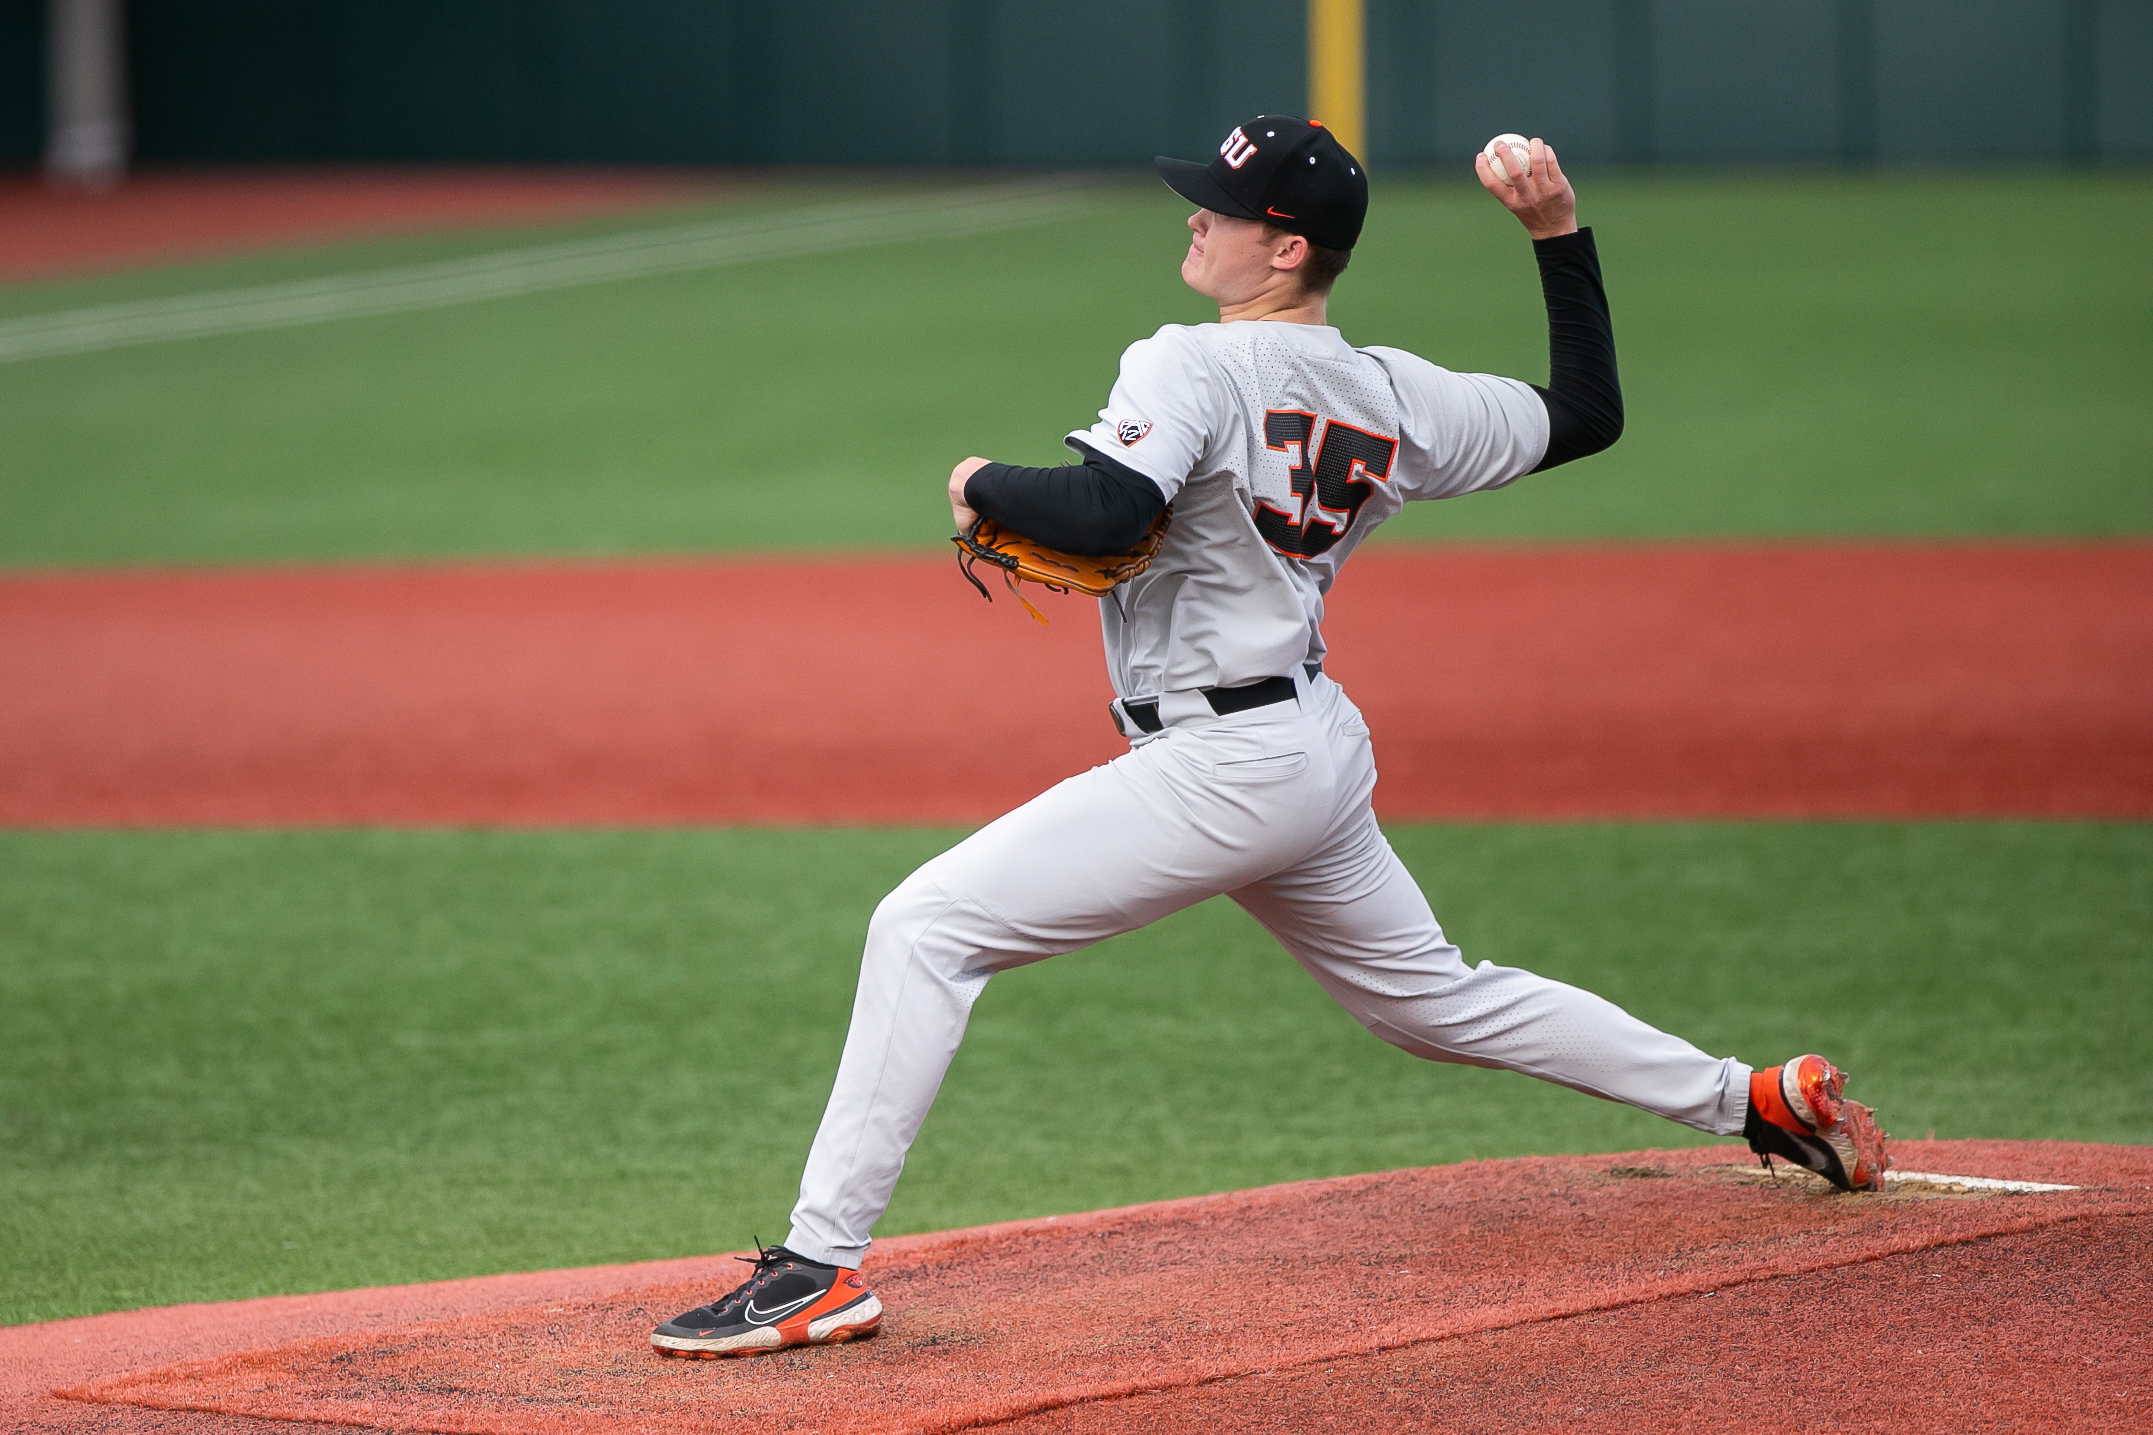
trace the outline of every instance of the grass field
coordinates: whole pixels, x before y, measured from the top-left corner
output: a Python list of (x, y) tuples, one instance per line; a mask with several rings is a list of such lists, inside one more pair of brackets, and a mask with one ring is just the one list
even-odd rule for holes
[[(701, 1252), (781, 1237), (804, 1149), (834, 1068), (865, 918), (882, 891), (955, 834), (914, 832), (72, 834), (0, 836), (0, 922), (12, 949), (0, 973), (0, 1323), (143, 1304)], [(2153, 1087), (2142, 1045), (2153, 1018), (2143, 939), (2153, 924), (2153, 831), (2139, 826), (1422, 826), (1394, 839), (1468, 953), (1586, 984), (1706, 1046), (1760, 1063), (1823, 1045), (1900, 1133), (2153, 1142)], [(1513, 1076), (1420, 1063), (1362, 1033), (1238, 910), (1219, 900), (1106, 946), (995, 979), (881, 1234), (1466, 1157), (1688, 1144), (1704, 1138), (1640, 1114)]]
[[(939, 477), (968, 452), (1046, 463), (1103, 400), (1120, 348), (1163, 322), (1212, 318), (1178, 283), (1180, 203), (1153, 182), (1106, 188), (1065, 224), (585, 287), (424, 312), (10, 364), (0, 371), (0, 563), (13, 565), (935, 544), (947, 533)], [(2144, 403), (2153, 269), (2116, 262), (2113, 236), (2153, 221), (2153, 179), (2024, 176), (1900, 178), (1729, 176), (1586, 179), (1582, 214), (1599, 232), (1616, 317), (1631, 428), (1607, 457), (1464, 503), (1414, 506), (1387, 536), (1530, 537), (1871, 534), (2109, 534), (2153, 531), (2153, 407)], [(1544, 330), (1529, 247), (1513, 221), (1475, 188), (1427, 183), (1385, 187), (1333, 315), (1354, 342), (1404, 345), (1447, 364), (1545, 378)], [(528, 241), (463, 234), (0, 291), (0, 316), (368, 268)], [(767, 205), (826, 197), (822, 191), (757, 191), (737, 204)]]

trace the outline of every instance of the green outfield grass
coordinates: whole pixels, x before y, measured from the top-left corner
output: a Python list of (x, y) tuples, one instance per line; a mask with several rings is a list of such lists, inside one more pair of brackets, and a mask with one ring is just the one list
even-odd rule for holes
[[(797, 1171), (836, 1061), (865, 917), (880, 894), (951, 832), (0, 834), (0, 1323), (131, 1306), (703, 1252), (781, 1238)], [(2153, 1086), (2143, 1042), (2153, 1023), (2153, 829), (2141, 825), (1411, 827), (1394, 836), (1467, 953), (1581, 982), (1708, 1047), (1761, 1062), (1822, 1046), (1901, 1134), (2153, 1142)], [(1417, 1062), (1365, 1035), (1236, 909), (1217, 901), (1098, 949), (1008, 974), (992, 984), (881, 1231), (886, 1234), (1465, 1157), (1693, 1143), (1693, 1132), (1520, 1077)]]
[[(1102, 403), (1119, 349), (1162, 323), (1210, 317), (1177, 283), (1180, 205), (1154, 182), (1132, 179), (1073, 209), (1066, 223), (996, 235), (766, 262), (411, 314), (0, 365), (0, 565), (933, 545), (947, 532), (941, 476), (967, 452), (1042, 463)], [(1497, 538), (1795, 535), (2097, 535), (2153, 532), (2153, 408), (2144, 398), (2153, 345), (2153, 267), (2120, 260), (2116, 241), (2153, 221), (2153, 181), (2142, 175), (1583, 177), (1583, 216), (1601, 237), (1631, 408), (1630, 434), (1612, 454), (1494, 495), (1411, 509), (1387, 534)], [(1380, 186), (1366, 243), (1338, 291), (1334, 314), (1353, 341), (1409, 346), (1449, 365), (1545, 378), (1544, 336), (1530, 251), (1513, 222), (1473, 187), (1404, 182)], [(401, 263), (542, 238), (525, 232), (352, 246), (0, 292), (0, 317)], [(756, 189), (730, 203), (765, 207), (829, 197), (829, 185)]]

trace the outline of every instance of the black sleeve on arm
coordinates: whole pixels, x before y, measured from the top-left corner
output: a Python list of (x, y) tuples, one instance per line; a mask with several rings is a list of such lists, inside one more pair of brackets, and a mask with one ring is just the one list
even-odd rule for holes
[(964, 491), (965, 504), (1000, 525), (1037, 543), (1070, 554), (1093, 556), (1121, 553), (1137, 544), (1166, 504), (1156, 484), (1144, 474), (1108, 456), (1086, 448), (1084, 463), (1042, 468), (989, 463), (968, 477)]
[(1546, 389), (1534, 384), (1549, 414), (1550, 438), (1547, 451), (1535, 472), (1609, 448), (1622, 434), (1624, 419), (1609, 310), (1591, 231), (1587, 227), (1571, 234), (1533, 241), (1550, 325), (1550, 380)]

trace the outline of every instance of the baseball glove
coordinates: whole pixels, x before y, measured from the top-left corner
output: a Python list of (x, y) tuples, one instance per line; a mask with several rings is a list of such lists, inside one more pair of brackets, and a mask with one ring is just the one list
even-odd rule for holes
[(1078, 556), (1054, 550), (1015, 533), (986, 518), (979, 519), (968, 532), (954, 536), (951, 541), (957, 545), (960, 571), (991, 602), (993, 594), (973, 571), (973, 564), (983, 561), (1001, 569), (1009, 589), (1040, 624), (1047, 621), (1016, 587), (1019, 582), (1032, 582), (1058, 593), (1078, 592), (1103, 598), (1117, 585), (1143, 572), (1155, 557), (1170, 522), (1170, 511), (1162, 511), (1136, 546), (1122, 553), (1100, 556)]

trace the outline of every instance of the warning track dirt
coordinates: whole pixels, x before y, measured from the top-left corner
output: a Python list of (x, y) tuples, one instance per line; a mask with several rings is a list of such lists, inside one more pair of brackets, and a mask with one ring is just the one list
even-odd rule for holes
[[(0, 578), (0, 822), (10, 825), (981, 822), (1118, 750), (1090, 604), (1047, 598), (1048, 630), (1008, 600), (984, 605), (944, 558), (878, 556), (835, 563), (803, 560), (310, 568)], [(1372, 719), (1382, 773), (1376, 804), (1386, 818), (2153, 816), (2153, 545), (2083, 544), (1378, 548), (1357, 555), (1328, 613), (1333, 669)]]
[(404, 233), (557, 221), (644, 209), (710, 194), (718, 183), (715, 174), (675, 170), (444, 167), (139, 172), (117, 190), (93, 192), (52, 187), (30, 174), (0, 175), (0, 283), (211, 257), (258, 249)]

